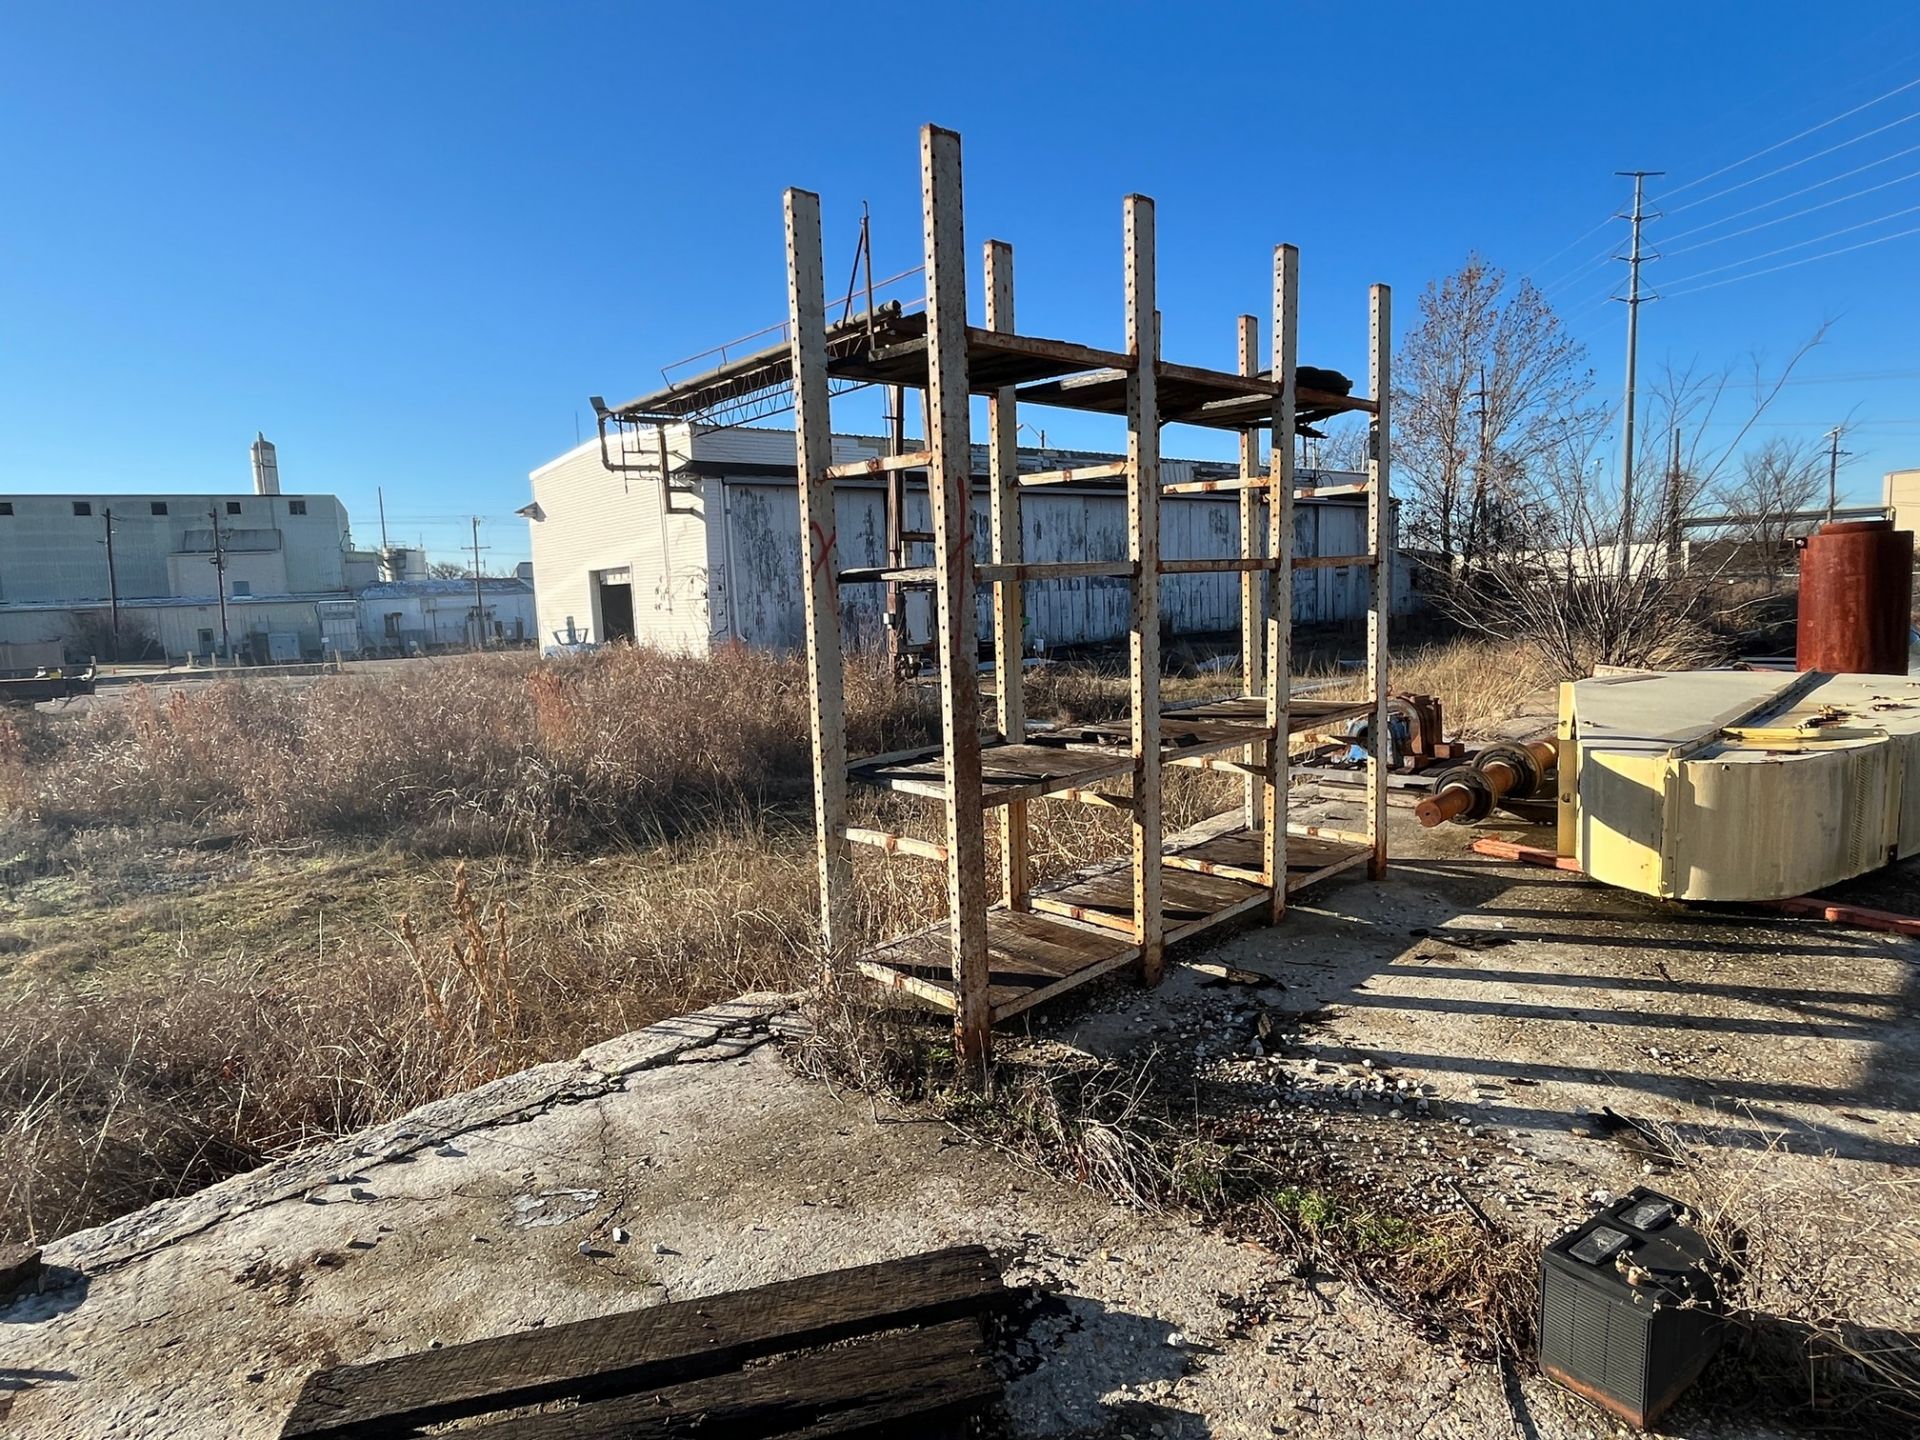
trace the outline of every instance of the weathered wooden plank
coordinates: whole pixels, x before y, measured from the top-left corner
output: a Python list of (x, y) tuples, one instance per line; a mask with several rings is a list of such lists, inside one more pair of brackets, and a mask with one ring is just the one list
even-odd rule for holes
[(1161, 575), (1180, 574), (1235, 573), (1247, 575), (1283, 568), (1286, 562), (1265, 557), (1224, 557), (1190, 558), (1161, 561), (1158, 568)]
[(762, 1437), (843, 1437), (917, 1434), (985, 1409), (1000, 1393), (1001, 1383), (989, 1364), (978, 1320), (957, 1320), (919, 1330), (865, 1338), (836, 1348), (788, 1356), (732, 1374), (708, 1377), (640, 1394), (622, 1395), (555, 1412), (503, 1418), (458, 1432), (465, 1435), (533, 1440), (643, 1440), (696, 1435), (711, 1440), (758, 1440)]
[(1126, 462), (1113, 462), (1092, 465), (1021, 473), (1016, 482), (1023, 487), (1035, 487), (1080, 484), (1119, 478), (1127, 474)]
[(1038, 562), (1005, 565), (990, 563), (976, 567), (976, 576), (982, 580), (997, 583), (1005, 581), (1018, 583), (1048, 579), (1102, 577), (1115, 578), (1131, 578), (1136, 572), (1136, 565), (1130, 561), (1069, 561), (1065, 562)]
[(839, 565), (833, 484), (819, 198), (811, 192), (789, 188), (784, 197), (789, 312), (805, 612), (817, 862), (823, 955), (829, 972), (848, 931), (852, 878), (851, 851), (846, 838), (846, 741), (838, 592)]
[(910, 469), (927, 469), (931, 463), (931, 453), (925, 449), (831, 465), (827, 467), (827, 475), (834, 480), (858, 478)]
[(1090, 982), (1136, 960), (1138, 950), (1127, 945), (1108, 958), (1096, 964), (1084, 967), (1073, 974), (1050, 985), (1037, 987), (1003, 1004), (997, 1004), (994, 1013), (996, 1023), (1045, 1002), (1068, 990)]
[(1069, 364), (1084, 370), (1123, 369), (1132, 365), (1131, 357), (1074, 343), (1041, 337), (1009, 333), (989, 321), (987, 329), (971, 327), (966, 332), (971, 356), (1018, 355)]
[(843, 831), (849, 841), (880, 849), (889, 854), (902, 854), (944, 862), (948, 857), (946, 847), (905, 835), (859, 827), (849, 826)]
[[(1262, 860), (1264, 833), (1237, 829), (1177, 851), (1180, 858), (1246, 869), (1256, 868)], [(1319, 837), (1290, 833), (1286, 837), (1286, 865), (1290, 871), (1316, 869), (1366, 847)]]
[(1006, 1297), (997, 1266), (983, 1246), (965, 1246), (742, 1290), (321, 1372), (308, 1378), (282, 1433), (286, 1437), (344, 1437), (383, 1434), (518, 1405), (613, 1394), (733, 1371), (757, 1357), (826, 1344), (880, 1329), (941, 1322), (983, 1311)]
[[(1021, 497), (1019, 484), (1016, 391), (1010, 386), (995, 391), (988, 401), (991, 549), (994, 564), (1019, 566), (1023, 558)], [(1001, 736), (1017, 741), (1025, 735), (1023, 652), (1023, 595), (1019, 582), (1008, 579), (993, 583), (993, 635), (998, 729)], [(1011, 800), (1001, 811), (999, 830), (1002, 897), (1007, 907), (1023, 908), (1029, 880), (1027, 801)], [(984, 252), (987, 330), (1004, 334), (1015, 329), (1012, 247), (1004, 242), (988, 241)]]
[(1355, 848), (1347, 855), (1332, 860), (1324, 866), (1308, 870), (1296, 871), (1290, 867), (1286, 887), (1290, 895), (1348, 870), (1369, 864), (1371, 859), (1371, 852), (1364, 848)]
[[(1029, 800), (1062, 790), (1083, 787), (1099, 780), (1126, 773), (1132, 767), (1128, 755), (1054, 745), (993, 745), (982, 749), (982, 789), (979, 804), (989, 807), (1018, 799)], [(938, 751), (895, 761), (861, 763), (849, 772), (852, 778), (866, 784), (944, 799), (947, 795), (944, 758)]]
[[(1048, 944), (1039, 939), (1014, 934), (988, 920), (989, 974), (994, 984), (1028, 984), (1073, 973), (1089, 961), (1087, 955), (1073, 948)], [(885, 952), (885, 963), (917, 973), (936, 971), (944, 958), (944, 947), (938, 935), (927, 933), (908, 937)]]

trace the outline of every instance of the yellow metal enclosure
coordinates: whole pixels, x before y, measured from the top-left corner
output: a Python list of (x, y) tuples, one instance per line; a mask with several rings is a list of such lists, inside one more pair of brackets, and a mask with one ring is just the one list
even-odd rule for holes
[(1561, 706), (1561, 846), (1593, 878), (1650, 895), (1683, 900), (1740, 901), (1788, 898), (1856, 876), (1920, 850), (1920, 682), (1904, 677), (1728, 670), (1595, 676), (1563, 687)]

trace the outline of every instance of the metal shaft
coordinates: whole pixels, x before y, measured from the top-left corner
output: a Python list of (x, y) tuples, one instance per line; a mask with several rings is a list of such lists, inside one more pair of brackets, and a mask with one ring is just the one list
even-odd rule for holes
[[(1530, 741), (1520, 747), (1531, 757), (1536, 768), (1535, 775), (1528, 775), (1520, 760), (1497, 756), (1473, 766), (1493, 800), (1497, 801), (1516, 789), (1532, 784), (1536, 776), (1551, 772), (1557, 766), (1557, 750), (1552, 741)], [(1443, 781), (1434, 794), (1422, 800), (1415, 808), (1415, 813), (1423, 827), (1430, 828), (1458, 819), (1474, 808), (1477, 799), (1474, 788), (1463, 781)]]

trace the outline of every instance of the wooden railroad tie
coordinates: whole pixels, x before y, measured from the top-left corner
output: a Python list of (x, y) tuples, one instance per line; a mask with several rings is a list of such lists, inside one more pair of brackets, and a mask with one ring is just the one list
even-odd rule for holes
[(458, 1434), (531, 1440), (698, 1435), (736, 1440), (785, 1435), (929, 1435), (986, 1409), (999, 1398), (1002, 1383), (987, 1359), (985, 1319), (1009, 1298), (996, 1263), (984, 1247), (966, 1246), (742, 1290), (318, 1372), (307, 1378), (281, 1436), (339, 1440), (420, 1435), (424, 1427), (478, 1418)]

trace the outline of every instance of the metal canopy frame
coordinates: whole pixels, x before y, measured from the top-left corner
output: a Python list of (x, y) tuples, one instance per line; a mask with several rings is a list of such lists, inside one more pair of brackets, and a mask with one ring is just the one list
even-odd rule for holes
[[(1281, 919), (1291, 890), (1364, 864), (1375, 878), (1384, 874), (1389, 573), (1389, 289), (1370, 289), (1370, 398), (1298, 386), (1299, 252), (1286, 244), (1273, 251), (1270, 369), (1258, 370), (1257, 320), (1241, 316), (1237, 373), (1173, 364), (1160, 358), (1153, 201), (1135, 194), (1124, 200), (1126, 350), (1120, 353), (1017, 333), (1011, 245), (986, 242), (984, 327), (967, 323), (960, 136), (929, 125), (920, 134), (926, 308), (827, 327), (818, 195), (795, 188), (785, 195), (789, 311), (788, 343), (608, 414), (698, 418), (705, 406), (790, 389), (796, 420), (822, 940), (830, 972), (847, 963), (883, 984), (954, 1012), (957, 1051), (969, 1068), (985, 1063), (994, 1023), (1099, 975), (1132, 964), (1149, 985), (1162, 978), (1166, 945), (1237, 915)], [(1369, 551), (1332, 560), (1370, 570), (1365, 700), (1290, 702), (1295, 440), (1301, 420), (1345, 411), (1373, 416), (1365, 486), (1368, 512)], [(933, 589), (941, 744), (911, 753), (847, 760), (838, 586), (858, 580)], [(1022, 584), (1029, 581), (1095, 573), (1123, 577), (1130, 588), (1130, 714), (1124, 723), (1029, 732), (1022, 696)], [(1030, 486), (1091, 477), (1091, 472), (1020, 473), (1015, 438), (1023, 403), (1125, 414), (1126, 462), (1098, 469), (1127, 483), (1127, 557), (1034, 565), (1021, 556), (1021, 493)], [(1164, 710), (1160, 700), (1160, 577), (1206, 570), (1241, 575), (1243, 696)], [(1239, 478), (1202, 484), (1239, 492), (1240, 556), (1230, 560), (1163, 559), (1160, 549), (1160, 497), (1197, 488), (1162, 483), (1159, 429), (1170, 422), (1206, 425), (1240, 434)], [(1364, 829), (1351, 832), (1287, 824), (1287, 736), (1363, 715), (1370, 719)], [(850, 931), (853, 844), (946, 866), (949, 919), (858, 955)], [(1130, 855), (1065, 883), (1033, 887), (1027, 862), (1030, 805), (1080, 802), (1131, 816)], [(896, 493), (908, 471), (925, 475), (932, 529), (911, 533), (890, 513), (888, 567), (842, 570), (833, 518), (836, 480), (881, 475)], [(1230, 770), (1246, 777), (1237, 829), (1168, 851), (1162, 832), (1161, 772), (1168, 764)], [(847, 380), (896, 388), (893, 456), (844, 467), (831, 463), (831, 387)], [(848, 780), (939, 798), (946, 818), (942, 844), (848, 825)], [(987, 396), (991, 557), (976, 557), (970, 516), (969, 398)], [(996, 693), (993, 726), (982, 738), (975, 585), (990, 584)], [(925, 442), (908, 451), (900, 418), (905, 388), (925, 393)], [(1001, 873), (988, 884), (987, 811), (996, 809)], [(1271, 431), (1267, 469), (1259, 468), (1259, 430)], [(930, 551), (924, 563), (905, 562), (910, 543)]]

